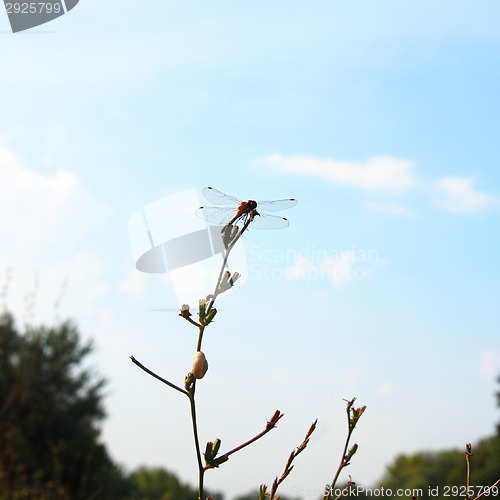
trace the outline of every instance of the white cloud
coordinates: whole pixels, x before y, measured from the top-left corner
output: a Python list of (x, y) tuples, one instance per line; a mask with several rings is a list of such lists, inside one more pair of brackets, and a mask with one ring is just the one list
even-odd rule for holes
[[(66, 317), (65, 311), (69, 309), (83, 313), (74, 316), (82, 317), (86, 314), (95, 314), (98, 308), (97, 304), (109, 293), (110, 287), (103, 277), (103, 269), (99, 258), (82, 249), (82, 243), (94, 224), (107, 214), (107, 209), (92, 198), (75, 174), (69, 171), (59, 171), (52, 175), (43, 175), (22, 165), (16, 155), (8, 149), (0, 147), (0, 232), (2, 239), (0, 250), (0, 260), (6, 268), (12, 269), (12, 278), (8, 283), (8, 292), (4, 305), (18, 316), (25, 317), (28, 309), (36, 311), (35, 321), (52, 322), (56, 309), (61, 306), (60, 312)], [(61, 292), (62, 283), (68, 283), (67, 287)]]
[(380, 191), (401, 192), (417, 184), (412, 172), (413, 165), (411, 161), (393, 158), (388, 156), (371, 158), (363, 162), (349, 162), (318, 158), (313, 156), (285, 156), (278, 154), (273, 154), (262, 159), (257, 163), (271, 168), (285, 172), (317, 177), (339, 185), (369, 191)]
[(118, 284), (118, 290), (122, 293), (132, 298), (137, 298), (145, 294), (146, 288), (146, 284), (145, 273), (141, 272), (136, 269), (130, 269), (127, 273), (123, 280)]
[(33, 324), (41, 323), (50, 324), (57, 318), (95, 318), (103, 313), (103, 299), (110, 294), (110, 285), (103, 276), (103, 265), (97, 257), (87, 252), (82, 251), (63, 256), (59, 260), (51, 262), (16, 261), (12, 256), (7, 262), (15, 261), (11, 264), (11, 278), (7, 281), (5, 276), (0, 275), (0, 281), (3, 285), (5, 292), (3, 307), (13, 313), (16, 317)]
[(388, 201), (381, 202), (371, 201), (367, 201), (366, 206), (369, 210), (396, 216), (402, 216), (411, 217), (415, 215), (414, 211), (403, 205), (395, 203)]
[(377, 387), (376, 392), (379, 396), (387, 398), (393, 398), (399, 396), (401, 392), (400, 388), (397, 384), (390, 382), (387, 382), (383, 383)]
[(334, 286), (339, 287), (348, 282), (357, 281), (370, 277), (371, 273), (367, 266), (366, 256), (364, 252), (357, 252), (352, 249), (336, 252), (335, 256), (328, 256), (321, 259), (321, 261), (315, 262), (303, 256), (298, 256), (293, 265), (285, 269), (284, 274), (285, 278), (292, 280), (296, 280), (300, 279), (309, 282), (325, 279), (331, 282)]
[(460, 213), (480, 213), (498, 203), (498, 199), (491, 195), (479, 191), (474, 188), (474, 183), (473, 179), (460, 177), (443, 177), (436, 182), (436, 190), (439, 194), (439, 198), (435, 199), (435, 205), (448, 211)]
[(0, 257), (5, 251), (18, 256), (23, 255), (25, 260), (32, 255), (37, 261), (41, 254), (50, 253), (57, 255), (60, 250), (80, 240), (84, 231), (95, 221), (101, 219), (107, 212), (107, 208), (96, 202), (84, 188), (75, 174), (68, 171), (59, 171), (51, 176), (46, 176), (24, 167), (14, 153), (7, 149), (0, 147), (0, 210), (2, 214), (0, 221), (0, 232), (4, 238)]
[(302, 256), (298, 256), (295, 261), (293, 265), (285, 269), (284, 274), (285, 278), (291, 280), (302, 279), (306, 279), (310, 276), (311, 272), (316, 272), (314, 264), (312, 263), (306, 258)]
[(324, 270), (334, 285), (339, 286), (343, 285), (345, 283), (353, 280), (353, 268), (356, 261), (354, 250), (349, 250), (337, 258), (325, 258), (321, 264), (321, 269)]

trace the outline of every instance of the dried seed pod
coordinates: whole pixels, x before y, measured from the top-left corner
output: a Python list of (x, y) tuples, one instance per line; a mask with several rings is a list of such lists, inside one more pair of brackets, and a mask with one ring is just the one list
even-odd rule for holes
[(206, 373), (208, 369), (208, 363), (205, 356), (203, 352), (197, 351), (193, 360), (192, 373), (196, 379), (202, 379)]

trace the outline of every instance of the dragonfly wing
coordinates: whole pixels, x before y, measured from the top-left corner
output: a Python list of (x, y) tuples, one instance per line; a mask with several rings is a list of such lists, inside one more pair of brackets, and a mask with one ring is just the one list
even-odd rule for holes
[(196, 210), (196, 215), (201, 218), (208, 222), (215, 224), (222, 225), (226, 224), (231, 221), (234, 216), (236, 212), (234, 208), (214, 207), (209, 206), (205, 207), (201, 207)]
[(288, 219), (282, 217), (271, 215), (263, 214), (259, 214), (261, 215), (256, 215), (250, 224), (248, 229), (278, 229), (288, 227), (289, 223)]
[(257, 207), (266, 211), (278, 211), (290, 208), (297, 205), (297, 199), (281, 199), (283, 200), (267, 201), (257, 201)]
[(202, 193), (207, 200), (216, 205), (231, 205), (235, 207), (235, 210), (241, 204), (241, 200), (232, 196), (224, 194), (224, 193), (214, 188), (210, 187), (207, 187), (202, 190)]

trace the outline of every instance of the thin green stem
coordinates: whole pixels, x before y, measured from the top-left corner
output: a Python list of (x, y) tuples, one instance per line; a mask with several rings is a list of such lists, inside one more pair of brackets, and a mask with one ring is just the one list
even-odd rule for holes
[(202, 500), (203, 494), (204, 473), (204, 469), (201, 456), (201, 450), (199, 440), (197, 424), (196, 408), (195, 399), (196, 380), (192, 384), (191, 392), (189, 396), (193, 433), (195, 445), (197, 460), (199, 475), (199, 490), (198, 494), (199, 500)]
[(232, 453), (233, 454), (251, 444), (259, 439), (276, 427), (277, 422), (283, 417), (283, 414), (277, 409), (271, 418), (267, 423), (265, 429), (261, 432), (252, 438), (238, 446), (227, 452), (222, 455), (229, 457)]
[(147, 368), (138, 361), (134, 356), (130, 356), (131, 361), (144, 371), (153, 377), (159, 380), (170, 387), (184, 394), (189, 397), (189, 395), (187, 391), (168, 381)]
[(207, 308), (207, 313), (211, 310), (219, 293), (218, 289), (227, 263), (229, 255), (231, 251), (244, 232), (252, 221), (255, 215), (250, 214), (244, 225), (237, 235), (226, 248), (224, 253), (224, 257), (214, 291), (213, 296)]
[[(196, 381), (194, 381), (189, 395), (190, 402), (191, 414), (193, 433), (195, 444), (197, 459), (199, 473), (198, 486), (198, 500), (203, 500), (204, 486), (204, 474), (207, 469), (203, 466), (202, 457), (199, 441), (197, 422), (195, 399), (195, 395)], [(209, 302), (206, 309), (206, 313), (209, 313), (212, 309), (219, 292), (219, 287), (228, 259), (230, 253), (235, 244), (239, 239), (250, 223), (253, 220), (254, 214), (250, 214), (242, 229), (226, 248), (224, 253), (224, 257), (212, 297)], [(201, 351), (203, 337), (205, 326), (187, 318), (193, 324), (199, 327), (199, 332), (197, 344), (197, 351)], [(257, 437), (234, 450), (229, 453), (232, 453), (258, 439), (260, 436)], [(266, 430), (262, 435), (264, 434), (269, 431)]]
[(470, 463), (472, 455), (472, 447), (470, 443), (469, 443), (467, 444), (466, 445), (466, 450), (465, 454), (466, 460), (466, 499), (470, 498), (469, 494), (470, 482), (471, 472), (470, 467)]
[(346, 457), (351, 436), (354, 430), (355, 426), (351, 425), (350, 411), (355, 399), (348, 402), (346, 409), (348, 424), (348, 432), (340, 463), (330, 486), (329, 492), (323, 496), (323, 500), (329, 500), (331, 497), (331, 492), (333, 492), (339, 476), (344, 467), (347, 465), (345, 458)]
[(486, 489), (479, 495), (477, 497), (476, 496), (474, 500), (478, 500), (484, 497), (485, 496), (489, 496), (493, 488), (497, 487), (500, 483), (500, 479), (498, 479), (495, 483)]
[(201, 351), (202, 342), (203, 338), (203, 335), (205, 327), (204, 325), (199, 325), (199, 332), (197, 346), (197, 351)]
[(202, 326), (197, 322), (193, 320), (188, 316), (184, 318), (190, 323), (199, 328)]
[(204, 479), (204, 475), (205, 471), (203, 468), (199, 470), (199, 487), (198, 500), (203, 500)]
[(237, 452), (256, 441), (262, 437), (269, 432), (272, 428), (267, 428), (252, 438), (240, 445), (227, 452), (223, 455), (228, 456)]
[[(203, 500), (204, 480), (205, 469), (202, 462), (202, 455), (199, 440), (197, 421), (195, 398), (196, 381), (195, 379), (189, 392), (181, 388), (161, 377), (144, 366), (132, 356), (129, 358), (138, 366), (147, 373), (172, 388), (188, 396), (190, 403), (192, 426), (199, 474), (198, 489), (198, 499)], [(224, 257), (213, 295), (207, 307), (206, 313), (210, 312), (214, 305), (215, 300), (219, 293), (219, 286), (231, 251), (234, 246), (253, 219), (255, 214), (251, 213), (248, 217), (242, 229), (225, 249)], [(197, 351), (201, 351), (202, 342), (205, 326), (193, 320), (187, 315), (183, 317), (192, 324), (198, 327), (199, 331), (197, 346)], [(233, 453), (253, 442), (269, 431), (267, 427), (264, 432), (249, 441), (229, 452), (229, 454)]]

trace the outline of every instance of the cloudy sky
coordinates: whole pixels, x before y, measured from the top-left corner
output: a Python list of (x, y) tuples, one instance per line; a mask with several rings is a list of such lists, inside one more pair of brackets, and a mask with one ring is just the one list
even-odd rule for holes
[[(491, 434), (500, 417), (493, 395), (500, 368), (498, 281), (500, 194), (499, 4), (496, 0), (462, 1), (276, 1), (191, 3), (154, 0), (147, 2), (82, 0), (71, 12), (48, 24), (12, 35), (6, 13), (0, 14), (0, 205), (2, 306), (14, 311), (19, 323), (50, 323), (71, 317), (96, 344), (93, 366), (109, 379), (104, 439), (115, 459), (129, 469), (141, 464), (164, 465), (194, 485), (197, 473), (186, 400), (137, 369), (127, 358), (131, 354), (168, 379), (181, 385), (194, 353), (197, 333), (172, 310), (178, 306), (173, 276), (137, 272), (129, 232), (129, 218), (145, 207), (183, 191), (211, 186), (242, 199), (298, 198), (298, 205), (284, 213), (291, 227), (277, 231), (249, 231), (244, 240), (244, 284), (219, 302), (220, 311), (203, 342), (211, 369), (198, 388), (201, 442), (221, 437), (223, 450), (231, 448), (260, 431), (277, 408), (286, 414), (278, 429), (206, 477), (207, 486), (234, 495), (273, 481), (315, 417), (320, 423), (307, 454), (302, 455), (281, 493), (302, 496), (330, 481), (338, 462), (345, 432), (344, 397), (368, 406), (355, 439), (360, 448), (348, 471), (358, 484), (374, 483), (397, 454), (457, 447)], [(186, 287), (199, 298), (209, 292), (192, 271)], [(170, 210), (157, 214), (168, 229), (179, 222)]]

